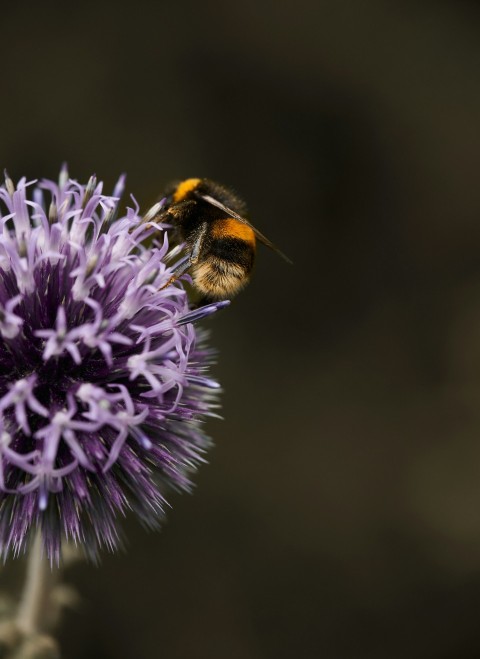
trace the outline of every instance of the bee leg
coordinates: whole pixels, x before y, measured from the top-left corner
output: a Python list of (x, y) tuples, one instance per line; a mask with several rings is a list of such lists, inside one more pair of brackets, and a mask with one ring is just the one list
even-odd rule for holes
[(159, 290), (163, 290), (169, 286), (173, 283), (187, 271), (192, 265), (190, 259), (188, 259), (172, 271), (173, 272), (172, 276), (168, 279), (167, 283), (162, 286)]
[(208, 225), (205, 221), (200, 227), (196, 234), (190, 255), (187, 260), (175, 268), (172, 275), (164, 286), (159, 289), (162, 290), (166, 288), (174, 282), (189, 269), (198, 262), (198, 260), (208, 228)]

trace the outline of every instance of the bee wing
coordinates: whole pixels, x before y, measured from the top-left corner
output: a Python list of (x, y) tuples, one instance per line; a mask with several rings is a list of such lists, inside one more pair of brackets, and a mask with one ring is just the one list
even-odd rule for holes
[(227, 207), (210, 195), (199, 195), (200, 198), (223, 211), (235, 219), (250, 227), (253, 231), (258, 240), (273, 250), (287, 262), (292, 265), (293, 263), (288, 257), (265, 236), (246, 219)]

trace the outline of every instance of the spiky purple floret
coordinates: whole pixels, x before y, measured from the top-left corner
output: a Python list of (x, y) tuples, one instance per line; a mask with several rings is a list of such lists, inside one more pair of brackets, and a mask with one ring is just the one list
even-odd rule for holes
[[(141, 218), (137, 207), (117, 218), (118, 204), (125, 183), (121, 177), (112, 196), (102, 195), (102, 186), (93, 176), (85, 187), (70, 179), (63, 169), (58, 184), (46, 180), (39, 183), (20, 180), (16, 187), (7, 175), (0, 196), (0, 555), (24, 551), (30, 532), (40, 527), (46, 551), (51, 560), (59, 560), (62, 538), (74, 541), (93, 557), (102, 545), (112, 549), (119, 543), (118, 517), (131, 509), (147, 525), (156, 525), (163, 514), (165, 485), (186, 491), (190, 486), (190, 476), (209, 444), (200, 422), (215, 413), (218, 385), (206, 375), (212, 357), (192, 323), (218, 310), (225, 302), (190, 311), (185, 291), (179, 286), (162, 287), (173, 274), (165, 262), (168, 252), (167, 236), (154, 220), (160, 208), (158, 204)], [(145, 241), (153, 234), (161, 240), (146, 248)]]

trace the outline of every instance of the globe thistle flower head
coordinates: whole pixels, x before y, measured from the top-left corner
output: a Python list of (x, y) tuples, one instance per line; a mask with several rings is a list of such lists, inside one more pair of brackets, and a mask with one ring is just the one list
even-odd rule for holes
[(171, 276), (167, 235), (155, 220), (162, 206), (158, 203), (142, 218), (137, 204), (118, 218), (118, 206), (125, 182), (121, 177), (111, 197), (102, 193), (102, 184), (92, 177), (86, 186), (69, 179), (64, 167), (57, 184), (51, 181), (31, 182), (21, 179), (16, 186), (7, 175), (0, 191), (0, 550), (3, 557), (23, 551), (32, 532), (41, 528), (45, 550), (51, 561), (59, 561), (62, 539), (75, 541), (93, 558), (100, 547), (115, 548), (119, 540), (118, 519), (131, 509), (148, 526), (157, 525), (165, 506), (164, 491), (169, 486), (183, 491), (190, 488), (190, 476), (210, 443), (201, 426), (205, 417), (214, 416), (219, 385), (207, 375), (212, 353), (204, 346), (204, 335), (192, 324), (227, 304), (217, 303), (191, 311), (184, 289), (178, 285), (162, 288)]

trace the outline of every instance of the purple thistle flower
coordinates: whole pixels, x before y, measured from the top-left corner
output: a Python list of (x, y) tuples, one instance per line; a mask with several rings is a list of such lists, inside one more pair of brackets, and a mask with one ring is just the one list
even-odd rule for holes
[[(162, 287), (173, 274), (165, 262), (169, 243), (161, 225), (154, 221), (162, 205), (157, 204), (142, 218), (137, 206), (117, 219), (118, 203), (125, 182), (121, 177), (112, 196), (102, 195), (102, 183), (93, 176), (85, 187), (70, 179), (63, 168), (58, 184), (48, 181), (27, 183), (23, 178), (16, 187), (8, 176), (0, 190), (0, 553), (3, 557), (23, 551), (33, 530), (41, 528), (46, 552), (51, 561), (59, 561), (62, 538), (76, 542), (93, 558), (103, 545), (113, 550), (119, 541), (118, 517), (131, 510), (147, 525), (156, 526), (163, 515), (165, 487), (189, 490), (190, 476), (210, 443), (201, 426), (205, 417), (214, 416), (219, 385), (207, 377), (212, 352), (203, 347), (203, 336), (192, 324), (218, 310), (225, 302), (190, 311), (185, 291), (179, 286)], [(145, 240), (155, 234), (162, 239), (146, 248)]]

